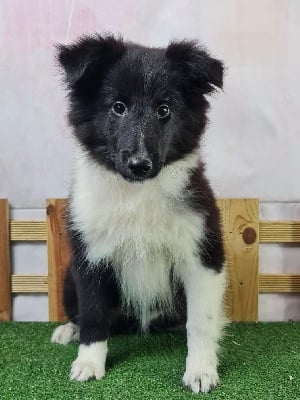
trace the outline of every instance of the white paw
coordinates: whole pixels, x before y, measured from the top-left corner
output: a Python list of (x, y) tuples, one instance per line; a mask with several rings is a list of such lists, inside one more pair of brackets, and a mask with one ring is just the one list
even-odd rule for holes
[(79, 327), (71, 322), (58, 326), (54, 331), (51, 340), (52, 343), (56, 343), (60, 344), (65, 345), (73, 341), (79, 340)]
[(73, 363), (71, 368), (70, 377), (71, 380), (86, 381), (94, 378), (99, 379), (103, 378), (105, 374), (105, 365), (107, 353), (107, 341), (98, 341), (100, 342), (95, 342), (88, 345), (80, 344), (77, 359)]
[(99, 365), (96, 363), (92, 361), (88, 362), (89, 361), (82, 361), (78, 359), (76, 359), (73, 363), (71, 368), (70, 377), (71, 380), (84, 381), (86, 381), (94, 378), (98, 380), (104, 377), (105, 373), (105, 369), (103, 365)]
[(183, 381), (185, 385), (193, 391), (191, 392), (198, 393), (201, 391), (203, 393), (207, 393), (211, 390), (216, 387), (219, 381), (219, 378), (216, 370), (212, 368), (200, 368), (196, 370), (192, 369), (187, 369), (183, 377)]

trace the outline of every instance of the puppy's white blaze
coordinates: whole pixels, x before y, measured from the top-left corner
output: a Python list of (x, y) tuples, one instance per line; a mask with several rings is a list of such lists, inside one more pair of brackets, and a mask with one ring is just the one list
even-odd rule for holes
[(73, 362), (70, 375), (71, 380), (85, 381), (92, 378), (101, 379), (105, 374), (105, 365), (108, 348), (107, 347), (107, 341), (99, 341), (88, 345), (80, 344), (77, 359)]
[(221, 336), (225, 321), (222, 301), (225, 288), (225, 271), (219, 274), (204, 267), (195, 265), (186, 271), (184, 278), (187, 298), (187, 334), (188, 354), (186, 362), (186, 371), (183, 379), (185, 384), (190, 387), (195, 392), (201, 391), (206, 393), (218, 383), (217, 364), (217, 358), (218, 342)]
[(71, 206), (71, 210), (74, 227), (82, 232), (87, 246), (87, 257), (91, 264), (96, 264), (102, 259), (110, 260), (114, 265), (126, 306), (132, 306), (135, 313), (141, 321), (143, 329), (148, 325), (151, 308), (155, 305), (168, 311), (172, 306), (172, 302), (169, 275), (171, 265), (175, 266), (174, 272), (180, 277), (182, 265), (187, 263), (196, 250), (203, 233), (203, 216), (191, 210), (182, 200), (192, 170), (198, 166), (199, 154), (193, 153), (181, 160), (163, 168), (157, 177), (141, 183), (129, 183), (119, 175), (108, 170), (89, 159), (83, 151), (78, 156)]

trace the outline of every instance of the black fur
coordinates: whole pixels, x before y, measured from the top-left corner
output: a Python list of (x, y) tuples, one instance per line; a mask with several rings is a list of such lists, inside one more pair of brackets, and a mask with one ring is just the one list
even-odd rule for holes
[[(120, 174), (127, 180), (140, 180), (140, 176), (134, 176), (128, 167), (128, 161), (131, 156), (140, 156), (141, 152), (147, 153), (152, 165), (146, 178), (154, 178), (163, 166), (181, 158), (196, 148), (206, 125), (206, 114), (208, 103), (204, 95), (212, 92), (215, 86), (221, 88), (223, 83), (223, 67), (221, 62), (210, 57), (203, 48), (197, 47), (195, 43), (186, 41), (170, 44), (167, 49), (146, 48), (132, 43), (125, 43), (120, 39), (116, 39), (111, 36), (103, 37), (82, 37), (76, 44), (69, 46), (59, 45), (58, 59), (65, 72), (65, 78), (70, 97), (69, 123), (73, 126), (76, 137), (89, 152), (94, 159)], [(117, 117), (112, 111), (112, 106), (117, 100), (125, 103), (129, 111), (127, 118)], [(167, 104), (172, 112), (168, 118), (158, 120), (156, 110), (160, 104)], [(147, 133), (143, 149), (139, 148), (139, 136), (141, 131)]]

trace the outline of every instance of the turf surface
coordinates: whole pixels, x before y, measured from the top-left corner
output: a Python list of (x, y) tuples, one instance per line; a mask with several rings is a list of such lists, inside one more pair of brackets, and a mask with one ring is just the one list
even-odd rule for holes
[(265, 400), (300, 399), (300, 323), (232, 324), (227, 328), (222, 347), (219, 370), (221, 382), (217, 389), (207, 395), (194, 395), (186, 390), (181, 383), (185, 362), (186, 342), (184, 333), (158, 334), (144, 337), (136, 336), (120, 336), (110, 339), (106, 377), (101, 381), (92, 381), (84, 383), (69, 381), (68, 376), (71, 362), (76, 358), (77, 343), (64, 346), (50, 344), (51, 333), (56, 325), (48, 323), (0, 323), (0, 400), (15, 399), (37, 400), (52, 399), (80, 399), (84, 400), (97, 399), (111, 400), (202, 399)]

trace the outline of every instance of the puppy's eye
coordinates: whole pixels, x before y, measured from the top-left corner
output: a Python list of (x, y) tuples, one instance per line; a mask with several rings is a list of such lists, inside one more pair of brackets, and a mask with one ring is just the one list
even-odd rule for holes
[(156, 111), (157, 115), (157, 116), (159, 119), (163, 119), (169, 116), (170, 112), (170, 110), (168, 106), (169, 105), (163, 104), (159, 106)]
[(113, 113), (119, 116), (123, 116), (126, 113), (127, 109), (126, 105), (122, 102), (120, 101), (118, 101), (114, 103), (112, 107), (112, 111), (115, 112)]

